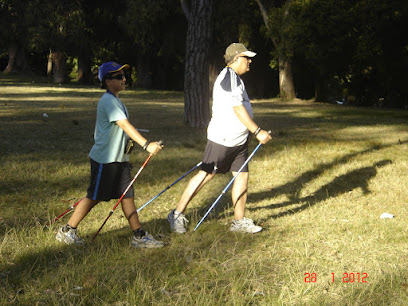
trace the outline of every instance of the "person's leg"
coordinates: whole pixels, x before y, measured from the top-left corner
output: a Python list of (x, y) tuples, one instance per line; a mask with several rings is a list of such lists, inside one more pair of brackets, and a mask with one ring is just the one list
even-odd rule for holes
[(138, 214), (136, 208), (133, 197), (129, 198), (122, 199), (121, 203), (124, 214), (127, 219), (132, 230), (134, 234), (131, 241), (132, 246), (138, 248), (160, 248), (164, 246), (164, 243), (155, 239), (152, 235), (144, 231), (139, 220)]
[(189, 182), (181, 197), (176, 209), (170, 212), (167, 218), (170, 224), (171, 231), (181, 234), (187, 232), (187, 226), (188, 220), (183, 214), (187, 206), (194, 197), (198, 192), (215, 174), (210, 174), (205, 171), (200, 170)]
[(95, 205), (99, 203), (100, 202), (96, 200), (92, 200), (86, 197), (84, 197), (79, 203), (76, 207), (72, 215), (67, 224), (72, 228), (76, 228), (83, 219)]
[[(248, 180), (249, 176), (248, 172), (240, 172), (236, 178), (233, 184), (232, 193), (232, 200), (234, 207), (234, 219), (236, 220), (240, 220), (244, 218), (246, 201), (247, 200), (247, 196)], [(236, 171), (231, 173), (235, 176), (236, 175)]]
[(178, 212), (183, 213), (190, 202), (202, 187), (209, 181), (213, 178), (214, 174), (211, 174), (206, 172), (202, 170), (200, 170), (189, 182), (181, 197), (176, 209)]
[(78, 204), (75, 209), (71, 217), (66, 225), (60, 228), (56, 236), (57, 240), (66, 244), (72, 244), (81, 245), (85, 243), (85, 241), (77, 235), (77, 229), (76, 229), (79, 224), (83, 219), (89, 212), (99, 201), (92, 200), (86, 197), (84, 197)]
[[(234, 220), (231, 225), (230, 230), (236, 232), (256, 233), (261, 231), (262, 227), (254, 224), (253, 220), (245, 217), (245, 208), (247, 197), (248, 180), (249, 176), (248, 172), (240, 172), (234, 182), (232, 192), (232, 200), (234, 204)], [(233, 175), (236, 175), (236, 172), (233, 172)]]
[(125, 198), (127, 199), (122, 199), (121, 203), (123, 212), (128, 221), (132, 231), (135, 231), (142, 227), (140, 223), (138, 215), (134, 201), (134, 198)]

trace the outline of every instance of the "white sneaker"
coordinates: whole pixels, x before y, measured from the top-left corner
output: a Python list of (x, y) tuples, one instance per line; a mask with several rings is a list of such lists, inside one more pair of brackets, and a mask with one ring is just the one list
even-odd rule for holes
[(68, 245), (76, 244), (74, 245), (81, 245), (85, 244), (85, 241), (77, 235), (77, 229), (68, 228), (64, 226), (59, 229), (55, 239)]
[(168, 214), (167, 220), (169, 221), (171, 230), (177, 233), (182, 234), (186, 232), (187, 230), (187, 225), (189, 221), (187, 219), (183, 213), (177, 214), (177, 216), (174, 212), (176, 211), (174, 210)]
[(230, 230), (230, 231), (237, 232), (256, 233), (261, 231), (263, 227), (255, 225), (252, 219), (251, 219), (244, 217), (243, 219), (239, 220), (234, 220), (231, 225)]
[(134, 236), (133, 235), (131, 243), (133, 247), (140, 248), (160, 248), (164, 246), (164, 243), (161, 241), (156, 240), (152, 235), (147, 232), (145, 232), (145, 236), (141, 237), (142, 238), (137, 238)]

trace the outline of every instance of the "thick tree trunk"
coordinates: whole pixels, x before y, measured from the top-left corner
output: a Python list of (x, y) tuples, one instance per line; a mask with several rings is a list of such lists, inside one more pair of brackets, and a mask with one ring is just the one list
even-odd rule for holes
[(8, 62), (8, 64), (4, 71), (6, 73), (11, 73), (13, 72), (16, 59), (18, 50), (17, 44), (15, 42), (11, 42), (9, 47)]
[(151, 59), (149, 55), (142, 55), (142, 54), (138, 56), (137, 69), (137, 78), (135, 82), (135, 87), (144, 88), (144, 89), (148, 89), (152, 88), (153, 83), (152, 78)]
[(186, 43), (184, 91), (185, 104), (184, 111), (184, 120), (190, 127), (197, 128), (205, 128), (208, 124), (210, 118), (209, 95), (209, 49), (212, 32), (212, 0), (191, 0), (191, 9), (188, 9), (185, 1), (181, 1), (184, 11), (188, 21), (188, 26)]
[[(276, 49), (281, 53), (279, 56), (279, 79), (280, 97), (284, 99), (291, 100), (296, 97), (295, 91), (295, 87), (293, 78), (292, 65), (292, 59), (286, 56), (280, 47), (278, 40), (274, 37), (270, 37)], [(264, 21), (265, 25), (269, 31), (271, 30), (269, 22), (268, 12), (267, 11), (260, 0), (255, 0), (259, 8)], [(293, 0), (286, 0), (285, 5), (284, 16), (286, 17), (289, 13), (289, 5)]]
[(315, 83), (315, 91), (314, 100), (318, 102), (323, 101), (322, 96), (321, 87), (322, 89), (321, 82), (320, 80), (316, 80)]
[(31, 70), (29, 66), (25, 51), (16, 41), (11, 41), (9, 47), (9, 54), (8, 64), (4, 71), (6, 73), (12, 73), (16, 72), (31, 73)]
[(90, 84), (91, 82), (91, 69), (90, 60), (89, 56), (83, 54), (78, 57), (78, 82), (84, 84)]
[(292, 100), (296, 97), (293, 79), (292, 67), (292, 63), (290, 59), (280, 59), (279, 62), (279, 79), (280, 97), (286, 100)]
[(213, 86), (217, 77), (219, 73), (217, 62), (213, 56), (210, 57), (209, 70), (209, 93), (210, 97), (212, 96)]
[(53, 54), (53, 69), (54, 75), (53, 73), (54, 82), (57, 83), (63, 83), (65, 80), (66, 72), (65, 55), (60, 51), (55, 51)]

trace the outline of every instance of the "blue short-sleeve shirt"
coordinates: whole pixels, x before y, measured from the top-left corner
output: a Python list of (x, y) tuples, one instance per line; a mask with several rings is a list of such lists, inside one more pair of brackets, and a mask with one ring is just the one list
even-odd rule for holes
[(90, 151), (89, 156), (98, 163), (103, 163), (122, 162), (129, 161), (129, 156), (124, 153), (126, 142), (126, 135), (122, 128), (119, 127), (115, 122), (119, 120), (128, 119), (128, 113), (126, 108), (119, 98), (115, 97), (111, 92), (107, 91), (98, 102), (96, 122), (94, 136), (95, 143)]

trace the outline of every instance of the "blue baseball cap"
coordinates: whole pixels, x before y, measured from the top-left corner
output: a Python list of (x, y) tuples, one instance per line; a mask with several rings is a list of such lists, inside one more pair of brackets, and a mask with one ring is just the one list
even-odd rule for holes
[(101, 82), (102, 82), (103, 78), (109, 74), (112, 73), (127, 69), (131, 66), (127, 65), (129, 64), (121, 65), (115, 62), (111, 61), (112, 62), (107, 62), (102, 64), (99, 68), (98, 73), (98, 77)]

